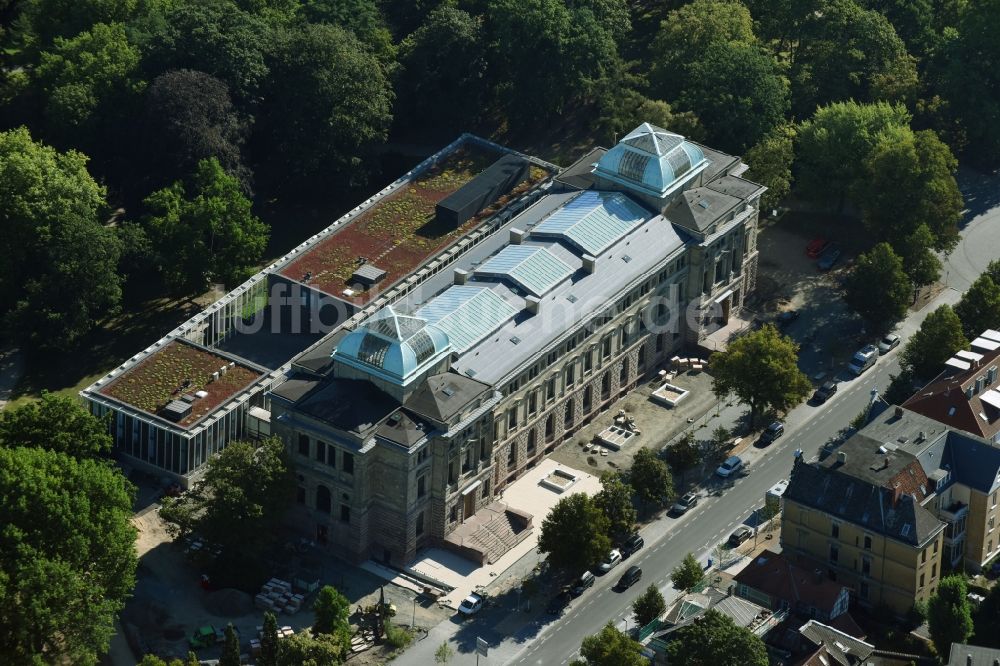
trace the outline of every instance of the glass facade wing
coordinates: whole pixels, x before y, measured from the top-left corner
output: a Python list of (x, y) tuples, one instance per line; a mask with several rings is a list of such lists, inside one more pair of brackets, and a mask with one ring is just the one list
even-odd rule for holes
[(622, 238), (630, 231), (650, 217), (649, 213), (641, 206), (623, 194), (616, 192), (603, 192), (587, 190), (545, 219), (532, 230), (533, 235), (564, 238), (584, 252), (596, 256)]
[(508, 245), (475, 270), (477, 275), (504, 278), (509, 278), (525, 290), (537, 296), (541, 296), (573, 273), (575, 270), (542, 246)]
[(515, 316), (517, 310), (497, 294), (487, 287), (464, 285), (454, 285), (419, 308), (415, 314), (443, 331), (451, 342), (452, 350), (461, 354)]

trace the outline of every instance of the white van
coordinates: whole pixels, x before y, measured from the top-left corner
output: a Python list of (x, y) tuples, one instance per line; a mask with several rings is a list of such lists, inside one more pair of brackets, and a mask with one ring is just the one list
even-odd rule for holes
[(850, 362), (848, 367), (855, 375), (859, 375), (874, 365), (878, 359), (879, 353), (878, 348), (874, 345), (867, 345), (855, 353)]
[(775, 515), (780, 512), (782, 503), (782, 498), (790, 482), (786, 479), (780, 481), (770, 488), (765, 494), (765, 506), (770, 515)]

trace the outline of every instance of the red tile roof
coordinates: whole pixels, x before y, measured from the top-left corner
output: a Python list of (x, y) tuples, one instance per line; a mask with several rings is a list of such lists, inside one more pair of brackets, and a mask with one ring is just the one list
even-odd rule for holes
[(735, 581), (772, 597), (774, 602), (785, 600), (792, 609), (814, 607), (827, 615), (831, 613), (842, 593), (843, 586), (792, 564), (784, 555), (766, 549), (734, 577)]

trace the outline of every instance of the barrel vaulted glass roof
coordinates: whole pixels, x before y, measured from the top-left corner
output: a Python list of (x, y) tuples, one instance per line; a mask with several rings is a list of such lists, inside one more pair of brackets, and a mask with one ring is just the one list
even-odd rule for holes
[(467, 285), (454, 285), (417, 310), (415, 315), (445, 332), (450, 342), (453, 351), (462, 353), (498, 328), (517, 314), (517, 310), (488, 287)]
[(508, 245), (475, 270), (477, 276), (508, 277), (524, 289), (536, 296), (542, 296), (554, 286), (571, 275), (575, 270), (542, 246), (518, 245)]
[(563, 238), (584, 252), (596, 257), (639, 225), (653, 216), (644, 208), (622, 193), (586, 190), (557, 210), (532, 229), (532, 236)]

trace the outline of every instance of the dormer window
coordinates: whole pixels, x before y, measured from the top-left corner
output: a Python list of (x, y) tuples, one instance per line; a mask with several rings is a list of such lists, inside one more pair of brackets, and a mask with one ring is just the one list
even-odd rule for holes
[(955, 406), (950, 406), (947, 414), (949, 417), (954, 415), (956, 410)]

